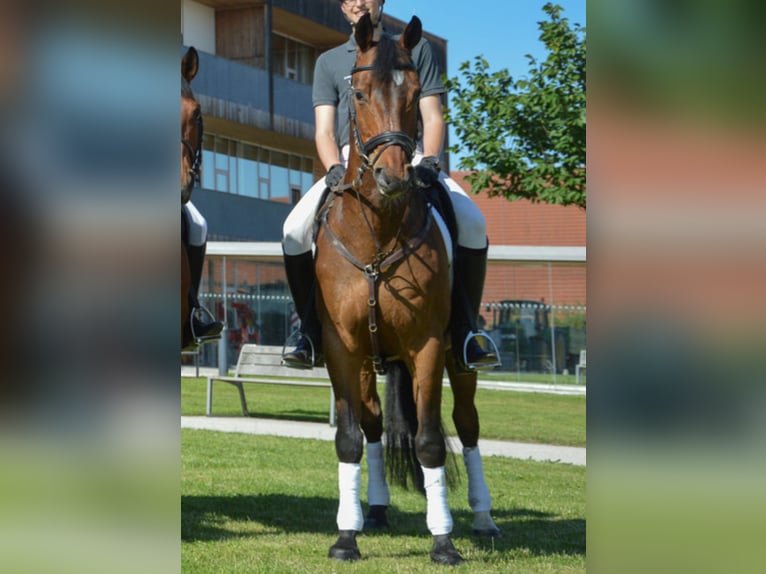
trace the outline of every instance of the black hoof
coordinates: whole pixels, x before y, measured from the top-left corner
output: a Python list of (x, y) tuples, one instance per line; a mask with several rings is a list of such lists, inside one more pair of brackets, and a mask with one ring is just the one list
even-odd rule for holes
[(489, 529), (473, 529), (473, 535), (478, 537), (489, 538), (502, 538), (502, 531), (497, 528), (491, 528)]
[(387, 506), (379, 505), (374, 505), (370, 507), (364, 522), (364, 530), (386, 530), (389, 526), (386, 515)]
[(434, 537), (434, 543), (430, 553), (431, 560), (436, 563), (445, 565), (454, 566), (459, 565), (463, 563), (463, 559), (453, 545), (448, 535), (438, 535)]
[(330, 549), (328, 553), (328, 557), (341, 561), (355, 561), (360, 559), (361, 557), (356, 541), (356, 531), (350, 530), (348, 531), (341, 531), (338, 539), (334, 545)]

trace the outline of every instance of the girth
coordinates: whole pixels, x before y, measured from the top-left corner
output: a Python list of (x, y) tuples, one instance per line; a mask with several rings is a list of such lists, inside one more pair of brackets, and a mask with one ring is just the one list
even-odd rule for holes
[(377, 320), (377, 288), (378, 280), (383, 272), (392, 265), (416, 250), (424, 241), (431, 228), (433, 217), (429, 208), (424, 226), (416, 236), (410, 239), (395, 252), (384, 253), (378, 252), (370, 263), (366, 265), (357, 259), (334, 233), (328, 223), (328, 212), (323, 213), (322, 224), (329, 236), (331, 245), (345, 258), (357, 268), (362, 271), (368, 283), (368, 329), (370, 334), (373, 366), (377, 374), (385, 374), (386, 370), (385, 362), (380, 350)]

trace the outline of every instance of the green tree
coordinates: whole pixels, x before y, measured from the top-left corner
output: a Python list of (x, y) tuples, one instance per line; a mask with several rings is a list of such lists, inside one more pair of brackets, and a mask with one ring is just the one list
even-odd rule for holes
[(543, 8), (549, 20), (539, 22), (540, 38), (547, 48), (547, 57), (541, 63), (528, 54), (529, 68), (528, 78), (514, 80), (506, 69), (489, 74), (489, 64), (481, 55), (459, 67), (466, 84), (455, 77), (444, 80), (452, 96), (451, 109), (445, 117), (454, 127), (460, 142), (449, 148), (452, 153), (463, 152), (458, 168), (471, 171), (467, 178), (474, 194), (486, 190), (490, 196), (502, 195), (511, 200), (524, 199), (555, 204), (586, 206), (586, 103), (585, 96), (586, 74), (585, 68), (586, 54), (585, 29), (578, 24), (570, 27), (569, 21), (561, 16), (562, 7), (548, 3)]

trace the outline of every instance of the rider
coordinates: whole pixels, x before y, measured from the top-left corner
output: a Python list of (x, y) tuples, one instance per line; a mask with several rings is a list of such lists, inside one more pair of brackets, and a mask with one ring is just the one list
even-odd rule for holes
[[(315, 142), (319, 158), (328, 172), (299, 201), (285, 220), (283, 228), (283, 249), (287, 281), (301, 319), (301, 337), (295, 349), (282, 357), (287, 366), (306, 369), (313, 367), (319, 350), (319, 328), (314, 305), (314, 273), (312, 249), (314, 216), (327, 188), (337, 186), (345, 176), (349, 142), (348, 97), (350, 72), (356, 60), (356, 45), (353, 32), (347, 42), (322, 54), (316, 62), (313, 89), (313, 101), (315, 113)], [(418, 71), (421, 87), (419, 109), (422, 126), (422, 137), (412, 161), (417, 178), (427, 187), (439, 182), (447, 189), (457, 221), (457, 245), (454, 264), (455, 284), (462, 282), (463, 290), (454, 289), (451, 324), (454, 355), (459, 366), (466, 369), (498, 364), (496, 353), (484, 351), (470, 332), (476, 331), (475, 320), (479, 310), (486, 271), (488, 242), (484, 217), (461, 187), (440, 170), (439, 163), (445, 130), (440, 95), (446, 92), (427, 40), (422, 39), (412, 52), (412, 59)], [(369, 12), (375, 27), (375, 39), (386, 33), (381, 23), (384, 0), (339, 0), (340, 8), (352, 29), (363, 15)], [(470, 310), (462, 302), (458, 291), (468, 298)], [(465, 364), (463, 358), (463, 344), (467, 340)], [(316, 346), (317, 353), (312, 354), (312, 341)]]
[(220, 334), (224, 325), (219, 321), (213, 320), (209, 313), (204, 312), (198, 299), (198, 295), (206, 252), (207, 236), (207, 222), (190, 200), (186, 204), (182, 205), (182, 239), (186, 245), (191, 279), (191, 283), (188, 294), (190, 306), (192, 310), (192, 332), (196, 339), (210, 339)]

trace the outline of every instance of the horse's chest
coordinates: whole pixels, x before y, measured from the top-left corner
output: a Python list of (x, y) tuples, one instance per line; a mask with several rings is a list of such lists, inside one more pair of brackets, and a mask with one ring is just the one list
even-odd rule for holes
[(377, 280), (372, 289), (369, 281), (365, 279), (359, 282), (354, 291), (363, 303), (363, 314), (369, 315), (369, 307), (374, 301), (375, 310), (381, 324), (397, 330), (410, 329), (426, 321), (431, 321), (434, 314), (443, 313), (445, 317), (448, 311), (445, 305), (450, 293), (440, 285), (432, 275), (419, 276), (400, 269), (393, 273), (385, 274)]

